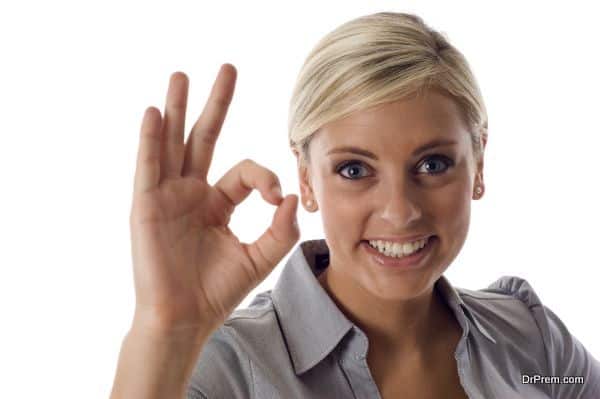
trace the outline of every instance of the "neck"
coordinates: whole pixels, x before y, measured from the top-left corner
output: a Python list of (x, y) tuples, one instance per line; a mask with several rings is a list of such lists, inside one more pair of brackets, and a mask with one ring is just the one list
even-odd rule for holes
[(329, 267), (319, 275), (318, 280), (341, 311), (366, 334), (369, 340), (369, 352), (385, 352), (402, 356), (415, 355), (426, 357), (432, 350), (432, 345), (443, 332), (443, 328), (450, 323), (448, 311), (443, 300), (433, 287), (419, 296), (405, 301), (388, 301), (375, 297), (343, 276), (339, 276)]

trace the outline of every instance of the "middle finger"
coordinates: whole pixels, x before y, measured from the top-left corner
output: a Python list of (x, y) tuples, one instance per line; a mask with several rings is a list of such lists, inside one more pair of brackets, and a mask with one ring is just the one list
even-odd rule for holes
[(190, 175), (206, 181), (208, 170), (210, 166), (215, 145), (224, 121), (229, 106), (231, 102), (235, 86), (237, 75), (237, 71), (232, 64), (223, 64), (220, 69), (211, 91), (208, 99), (202, 112), (192, 129), (185, 147), (185, 156), (182, 175), (186, 176)]

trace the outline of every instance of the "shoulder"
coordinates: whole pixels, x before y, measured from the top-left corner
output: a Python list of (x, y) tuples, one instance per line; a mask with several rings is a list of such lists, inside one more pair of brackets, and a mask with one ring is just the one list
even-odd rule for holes
[(457, 287), (456, 290), (465, 308), (465, 314), (477, 328), (481, 332), (491, 334), (496, 342), (495, 350), (499, 350), (516, 360), (522, 354), (526, 353), (527, 361), (533, 361), (532, 368), (546, 368), (545, 349), (541, 339), (542, 331), (538, 315), (534, 310), (539, 303), (537, 294), (532, 287), (525, 279), (515, 276), (504, 276), (489, 284), (486, 288), (475, 290)]
[(202, 349), (196, 364), (188, 386), (188, 398), (192, 399), (201, 398), (249, 398), (254, 397), (253, 360), (258, 358), (277, 338), (279, 334), (274, 310), (270, 296), (270, 290), (257, 295), (247, 308), (236, 309), (228, 318), (209, 338)]
[(587, 351), (583, 345), (571, 332), (563, 322), (542, 300), (530, 282), (518, 276), (503, 276), (480, 290), (457, 289), (467, 308), (478, 316), (490, 329), (495, 330), (504, 343), (514, 347), (519, 352), (525, 351), (532, 356), (539, 356), (544, 366), (543, 373), (547, 376), (583, 376), (586, 384), (551, 384), (555, 397), (560, 398), (574, 397), (591, 398), (600, 393), (600, 385), (594, 385), (600, 378), (600, 363)]
[(523, 278), (516, 276), (502, 276), (490, 284), (485, 289), (473, 290), (462, 288), (456, 288), (464, 301), (473, 298), (485, 301), (502, 300), (518, 300), (528, 307), (533, 306), (540, 303), (539, 298), (529, 282)]
[(531, 283), (522, 277), (514, 276), (502, 276), (485, 288), (478, 290), (458, 289), (459, 294), (470, 310), (480, 313), (485, 316), (501, 318), (516, 329), (520, 329), (523, 333), (536, 335), (546, 345), (555, 346), (561, 344), (560, 339), (565, 337), (569, 332), (554, 312), (545, 305)]
[(475, 318), (485, 324), (489, 324), (490, 329), (498, 331), (500, 338), (507, 337), (518, 339), (526, 339), (533, 336), (539, 336), (540, 332), (539, 322), (544, 323), (539, 318), (540, 314), (534, 310), (541, 304), (539, 297), (529, 282), (521, 277), (513, 276), (502, 276), (485, 288), (477, 290), (456, 287), (457, 292), (468, 311)]
[(541, 305), (541, 302), (537, 294), (529, 282), (522, 277), (514, 276), (502, 276), (492, 283), (486, 288), (480, 291), (485, 293), (494, 294), (494, 293), (517, 299), (529, 308)]
[(481, 318), (489, 320), (495, 324), (496, 329), (500, 329), (503, 335), (512, 334), (521, 335), (527, 337), (535, 337), (538, 341), (541, 337), (544, 344), (551, 344), (558, 338), (553, 330), (556, 319), (554, 314), (545, 306), (529, 281), (521, 277), (515, 276), (502, 276), (483, 289), (473, 290), (462, 288), (457, 288), (458, 293), (470, 312), (475, 314)]

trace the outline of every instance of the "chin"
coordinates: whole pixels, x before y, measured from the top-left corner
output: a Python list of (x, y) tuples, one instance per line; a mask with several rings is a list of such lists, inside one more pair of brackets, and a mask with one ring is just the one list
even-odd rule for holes
[(428, 281), (422, 281), (414, 282), (411, 280), (404, 283), (396, 283), (392, 286), (387, 284), (377, 284), (378, 286), (369, 290), (373, 296), (381, 299), (382, 300), (393, 302), (408, 301), (422, 296), (429, 291), (430, 287)]

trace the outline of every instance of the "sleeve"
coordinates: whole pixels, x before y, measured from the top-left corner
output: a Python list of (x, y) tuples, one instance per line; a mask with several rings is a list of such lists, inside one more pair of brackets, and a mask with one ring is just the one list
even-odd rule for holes
[(600, 362), (591, 355), (577, 338), (571, 334), (566, 326), (556, 314), (541, 302), (537, 294), (525, 279), (514, 276), (504, 276), (489, 286), (489, 290), (502, 292), (510, 295), (524, 302), (532, 314), (541, 334), (546, 352), (548, 369), (547, 376), (568, 377), (583, 377), (583, 383), (575, 382), (554, 383), (549, 387), (553, 399), (600, 399)]
[(227, 399), (232, 398), (247, 399), (253, 397), (251, 371), (248, 357), (235, 341), (235, 331), (229, 331), (231, 327), (223, 325), (212, 334), (202, 349), (187, 387), (187, 399)]

